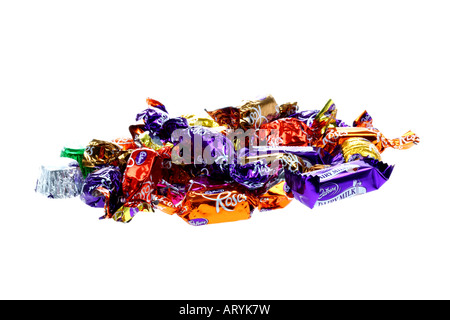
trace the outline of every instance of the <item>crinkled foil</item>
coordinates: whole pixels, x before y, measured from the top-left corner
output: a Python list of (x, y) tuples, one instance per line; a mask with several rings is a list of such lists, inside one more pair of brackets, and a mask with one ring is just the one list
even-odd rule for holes
[(377, 160), (381, 160), (381, 156), (378, 150), (375, 145), (366, 139), (362, 138), (347, 138), (342, 144), (342, 150), (345, 162), (356, 160), (365, 157), (369, 157)]
[(245, 129), (249, 129), (251, 128), (255, 129), (266, 123), (268, 123), (280, 117), (280, 109), (277, 103), (272, 95), (269, 95), (259, 100), (249, 101), (245, 102), (244, 104), (238, 107), (240, 111), (240, 124), (241, 128)]
[(190, 114), (186, 115), (182, 115), (183, 118), (187, 119), (189, 126), (195, 126), (214, 127), (218, 127), (220, 126), (212, 117), (208, 115), (200, 117), (196, 115)]
[(131, 153), (134, 149), (123, 150), (121, 146), (117, 144), (112, 142), (95, 139), (93, 139), (88, 145), (85, 150), (83, 160), (82, 162), (83, 166), (91, 168), (109, 165), (113, 165), (118, 167), (123, 170), (126, 166), (127, 161)]
[(58, 199), (75, 197), (79, 195), (81, 191), (83, 182), (83, 176), (77, 161), (69, 158), (60, 158), (55, 160), (55, 164), (45, 165), (41, 165), (39, 177), (37, 181), (35, 191), (44, 195), (50, 198), (54, 198)]

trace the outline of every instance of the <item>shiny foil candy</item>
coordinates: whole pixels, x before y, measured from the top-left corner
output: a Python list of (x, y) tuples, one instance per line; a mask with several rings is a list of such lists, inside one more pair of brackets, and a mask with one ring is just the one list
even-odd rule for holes
[(161, 178), (161, 159), (156, 151), (148, 148), (141, 148), (133, 150), (127, 163), (122, 182), (123, 206), (119, 208), (115, 213), (106, 208), (104, 218), (112, 218), (117, 221), (124, 222), (128, 222), (140, 211), (148, 211), (153, 210), (152, 205), (152, 195), (156, 193), (156, 188), (157, 184)]
[(258, 210), (261, 212), (274, 210), (284, 208), (291, 203), (293, 199), (284, 189), (285, 181), (281, 181), (259, 197), (256, 197)]
[(240, 114), (240, 127), (245, 130), (246, 129), (255, 129), (259, 128), (264, 124), (268, 123), (280, 117), (280, 109), (277, 103), (272, 95), (269, 95), (260, 99), (246, 102), (242, 105), (238, 107)]
[(60, 156), (73, 159), (77, 161), (80, 167), (80, 169), (83, 175), (83, 177), (87, 177), (87, 175), (93, 170), (90, 168), (88, 168), (83, 165), (83, 159), (85, 150), (84, 146), (83, 148), (79, 147), (75, 147), (65, 146), (61, 151)]
[(88, 145), (85, 150), (83, 160), (82, 162), (85, 167), (92, 168), (105, 166), (110, 165), (117, 166), (121, 168), (125, 167), (132, 150), (123, 150), (120, 145), (112, 142), (95, 139), (93, 139)]
[(211, 116), (207, 115), (200, 117), (196, 115), (191, 114), (189, 115), (182, 115), (181, 117), (185, 118), (188, 122), (189, 127), (190, 126), (201, 126), (215, 128), (220, 127), (220, 126), (216, 121), (215, 122)]
[(337, 118), (337, 107), (330, 98), (321, 110), (300, 110), (296, 101), (278, 105), (273, 96), (269, 95), (260, 99), (245, 101), (237, 106), (230, 106), (209, 111), (203, 116), (188, 114), (172, 118), (163, 104), (157, 100), (148, 98), (146, 109), (136, 115), (137, 123), (129, 126), (130, 137), (123, 137), (107, 141), (94, 139), (83, 150), (67, 146), (60, 154), (68, 162), (54, 166), (43, 166), (35, 190), (52, 198), (80, 196), (81, 200), (91, 207), (103, 207), (105, 214), (101, 217), (129, 223), (140, 211), (159, 210), (170, 215), (176, 215), (191, 225), (196, 226), (249, 219), (255, 210), (266, 211), (284, 208), (295, 199), (312, 208), (376, 190), (389, 179), (393, 167), (381, 161), (381, 153), (387, 148), (406, 149), (421, 141), (411, 130), (397, 139), (386, 139), (373, 124), (373, 118), (365, 110), (354, 121), (351, 127)]
[(90, 173), (84, 181), (80, 198), (83, 202), (92, 207), (100, 207), (105, 209), (105, 211), (114, 212), (120, 207), (121, 186), (122, 174), (119, 168), (114, 166), (107, 166)]
[(328, 204), (358, 195), (364, 194), (379, 189), (389, 178), (394, 167), (374, 159), (363, 158), (363, 159), (340, 164), (323, 169), (301, 174), (297, 172), (292, 172), (288, 170), (285, 173), (286, 183), (296, 199), (311, 208)]
[(351, 138), (363, 138), (369, 141), (375, 145), (381, 154), (386, 148), (391, 148), (400, 150), (407, 149), (420, 142), (420, 138), (414, 133), (410, 131), (398, 138), (390, 139), (386, 138), (377, 128), (355, 127), (339, 127), (328, 130), (322, 141), (318, 146), (322, 146), (327, 152), (333, 153), (340, 148), (346, 139)]
[(191, 225), (197, 226), (216, 223), (236, 221), (241, 220), (245, 220), (250, 218), (254, 208), (250, 199), (243, 189), (236, 184), (213, 184), (204, 179), (192, 182), (189, 190), (182, 204), (182, 208), (178, 214), (180, 217)]
[(57, 199), (68, 198), (79, 196), (82, 188), (83, 178), (78, 162), (73, 159), (63, 157), (57, 158), (51, 163), (43, 165), (40, 168), (39, 176), (36, 183), (35, 191), (49, 198)]
[(381, 160), (381, 155), (379, 151), (375, 145), (366, 139), (362, 138), (346, 138), (342, 144), (342, 152), (346, 163), (347, 162), (360, 159), (366, 157), (372, 158), (377, 160)]
[(229, 106), (229, 107), (220, 108), (212, 111), (207, 111), (205, 108), (205, 110), (211, 118), (221, 126), (224, 126), (231, 129), (236, 129), (240, 128), (240, 112), (238, 108), (236, 107)]
[(308, 146), (310, 140), (309, 136), (310, 134), (310, 130), (305, 123), (295, 118), (284, 118), (260, 125), (260, 131), (264, 129), (267, 134), (267, 144), (271, 146)]

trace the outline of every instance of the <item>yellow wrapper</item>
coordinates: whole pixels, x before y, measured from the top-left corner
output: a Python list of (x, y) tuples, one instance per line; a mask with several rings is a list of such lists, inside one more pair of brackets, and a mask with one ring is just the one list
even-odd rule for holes
[(355, 138), (349, 138), (345, 140), (342, 144), (342, 150), (344, 157), (345, 162), (352, 161), (355, 155), (360, 155), (363, 157), (369, 157), (377, 160), (381, 160), (381, 156), (379, 151), (377, 147), (367, 139), (353, 137)]
[(154, 142), (150, 136), (148, 131), (145, 131), (139, 135), (139, 139), (143, 145), (144, 146), (152, 149), (156, 151), (164, 147), (164, 145), (158, 144)]
[(188, 120), (188, 125), (191, 126), (201, 126), (214, 128), (215, 127), (221, 127), (218, 123), (213, 120), (213, 118), (208, 115), (201, 117), (194, 115), (190, 114), (192, 115), (184, 115), (180, 116)]

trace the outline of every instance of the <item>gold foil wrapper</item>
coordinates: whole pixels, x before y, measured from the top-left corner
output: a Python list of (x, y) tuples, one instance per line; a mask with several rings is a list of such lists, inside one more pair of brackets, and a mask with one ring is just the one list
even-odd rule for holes
[(355, 155), (359, 155), (363, 157), (369, 157), (377, 160), (381, 160), (381, 155), (377, 147), (373, 143), (366, 139), (354, 137), (355, 138), (349, 138), (344, 140), (342, 144), (342, 150), (345, 162), (354, 160)]
[(290, 116), (298, 112), (298, 107), (297, 102), (292, 102), (294, 103), (286, 103), (279, 106), (280, 116), (281, 118)]
[(211, 116), (207, 115), (203, 117), (198, 117), (200, 116), (189, 114), (191, 115), (182, 115), (183, 118), (187, 119), (189, 127), (190, 126), (200, 126), (213, 128), (217, 127), (221, 127), (220, 126), (216, 121), (215, 122)]
[(263, 124), (267, 123), (280, 117), (280, 109), (277, 103), (272, 95), (269, 95), (259, 100), (249, 101), (238, 107), (240, 112), (240, 124), (241, 128), (246, 129), (254, 129), (258, 128)]
[(98, 166), (110, 165), (114, 165), (119, 167), (124, 168), (130, 155), (133, 150), (122, 150), (121, 146), (117, 144), (112, 142), (95, 139), (93, 139), (86, 148), (84, 153), (82, 162), (83, 166), (91, 168)]

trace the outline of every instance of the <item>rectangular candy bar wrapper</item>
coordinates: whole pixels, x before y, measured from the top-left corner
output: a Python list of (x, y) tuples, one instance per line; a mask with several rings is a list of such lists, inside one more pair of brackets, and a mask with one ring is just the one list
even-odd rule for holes
[(285, 170), (286, 183), (296, 199), (310, 208), (321, 206), (351, 197), (373, 191), (379, 189), (389, 178), (393, 170), (393, 166), (374, 159), (364, 158), (363, 159), (340, 164), (324, 169), (301, 174), (302, 173)]
[(252, 199), (235, 183), (230, 184), (224, 183), (211, 184), (207, 179), (192, 180), (186, 196), (182, 204), (182, 209), (177, 213), (181, 218), (191, 225), (198, 226), (215, 223), (227, 222), (250, 219), (251, 215), (255, 208)]

